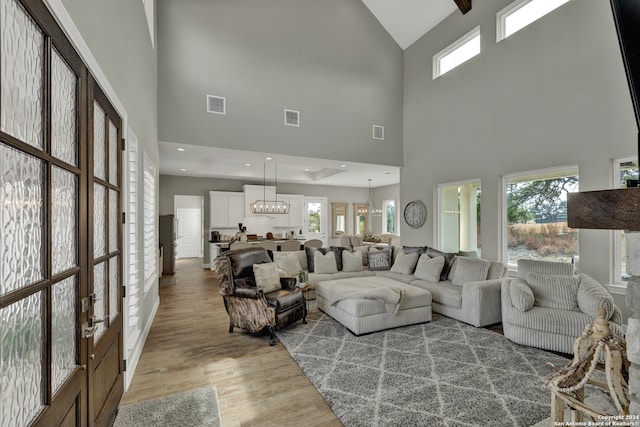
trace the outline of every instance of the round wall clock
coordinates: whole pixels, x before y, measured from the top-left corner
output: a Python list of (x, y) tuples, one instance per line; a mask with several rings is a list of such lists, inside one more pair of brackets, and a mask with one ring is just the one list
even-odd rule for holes
[(418, 200), (413, 200), (406, 205), (404, 211), (404, 218), (406, 222), (410, 227), (415, 228), (420, 228), (425, 222), (427, 218), (427, 210), (425, 205), (422, 201)]

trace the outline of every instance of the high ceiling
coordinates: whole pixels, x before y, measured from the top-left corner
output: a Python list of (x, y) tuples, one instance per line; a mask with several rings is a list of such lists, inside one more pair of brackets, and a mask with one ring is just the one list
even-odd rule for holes
[[(371, 178), (371, 187), (377, 187), (400, 183), (400, 167), (330, 160), (278, 155), (266, 152), (253, 152), (197, 146), (188, 146), (166, 142), (159, 142), (160, 174), (167, 175), (233, 179), (248, 181), (262, 181), (265, 177), (265, 167), (267, 181), (274, 181), (277, 163), (277, 178), (279, 182), (356, 187), (367, 187)], [(457, 10), (459, 5), (470, 5), (470, 0), (362, 0), (372, 13), (402, 49), (407, 48), (453, 12)], [(185, 151), (176, 151), (179, 147)]]

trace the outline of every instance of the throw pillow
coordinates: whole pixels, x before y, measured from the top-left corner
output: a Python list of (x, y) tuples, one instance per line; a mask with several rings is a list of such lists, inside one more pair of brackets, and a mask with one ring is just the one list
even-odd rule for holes
[(419, 256), (417, 252), (412, 253), (408, 253), (400, 252), (394, 262), (390, 270), (392, 272), (398, 273), (406, 275), (410, 275), (414, 273), (415, 269)]
[(305, 250), (307, 261), (308, 272), (314, 272), (315, 270), (314, 257), (315, 252), (320, 252), (321, 254), (325, 254), (330, 250), (327, 248), (322, 248), (306, 247)]
[(323, 255), (319, 250), (314, 253), (314, 272), (320, 274), (329, 274), (338, 272), (335, 255), (334, 252), (330, 251)]
[(368, 257), (369, 270), (374, 271), (378, 271), (389, 270), (391, 266), (391, 250), (379, 250), (373, 251), (369, 250)]
[(338, 271), (343, 271), (342, 258), (343, 260), (342, 253), (345, 251), (351, 252), (351, 248), (347, 247), (337, 246), (330, 246), (330, 250), (335, 254), (336, 258), (336, 262)]
[(281, 289), (280, 278), (278, 272), (278, 267), (276, 262), (255, 264), (253, 266), (254, 275), (256, 282), (256, 286), (260, 289), (262, 289), (265, 294)]
[(427, 246), (421, 246), (417, 247), (413, 246), (402, 246), (402, 251), (405, 253), (417, 253), (421, 255), (426, 252), (427, 248)]
[(487, 280), (498, 279), (506, 277), (508, 272), (507, 267), (503, 263), (496, 261), (490, 261), (490, 265), (489, 270), (487, 274)]
[(462, 257), (456, 257), (454, 275), (452, 281), (453, 284), (463, 286), (465, 283), (484, 280), (486, 279), (490, 264), (487, 260)]
[(364, 269), (363, 262), (363, 257), (361, 251), (348, 252), (350, 251), (342, 251), (342, 272), (352, 272), (361, 271)]
[(284, 271), (284, 276), (291, 277), (297, 277), (298, 273), (303, 270), (298, 258), (297, 254), (293, 253), (289, 253), (291, 254), (276, 257), (275, 261), (280, 269)]
[(444, 257), (445, 263), (442, 270), (440, 278), (441, 282), (447, 280), (450, 270), (453, 264), (455, 258), (455, 254), (451, 253), (446, 253), (430, 247), (427, 247), (425, 253), (432, 258), (440, 256)]
[(414, 274), (416, 278), (427, 281), (431, 282), (436, 283), (440, 281), (440, 275), (445, 262), (444, 257), (438, 257), (432, 258), (425, 254), (422, 254), (418, 260)]
[(509, 286), (511, 302), (515, 308), (522, 312), (524, 312), (530, 309), (534, 306), (535, 301), (535, 297), (533, 292), (531, 288), (523, 281), (519, 279), (514, 279)]
[(354, 246), (353, 249), (354, 252), (357, 251), (361, 252), (362, 256), (363, 267), (368, 265), (368, 256), (369, 246)]
[(526, 281), (533, 292), (535, 297), (535, 305), (542, 307), (567, 310), (578, 310), (578, 305), (577, 295), (580, 282), (580, 276), (568, 276), (552, 275), (530, 272), (527, 274)]
[(607, 319), (610, 319), (615, 310), (615, 304), (613, 298), (606, 288), (589, 276), (584, 274), (579, 274), (580, 282), (577, 296), (578, 306), (582, 312), (587, 314), (593, 318), (597, 318), (599, 309), (601, 308), (605, 309), (605, 315)]

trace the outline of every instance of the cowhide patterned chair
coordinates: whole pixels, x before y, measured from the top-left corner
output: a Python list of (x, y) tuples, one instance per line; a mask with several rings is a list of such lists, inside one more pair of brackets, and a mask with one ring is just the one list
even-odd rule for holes
[(302, 292), (296, 286), (296, 278), (278, 277), (277, 264), (273, 262), (267, 250), (258, 247), (234, 250), (223, 253), (215, 259), (215, 268), (217, 275), (220, 295), (223, 295), (225, 307), (230, 319), (229, 333), (233, 332), (235, 326), (251, 333), (257, 333), (268, 327), (270, 334), (270, 345), (275, 345), (275, 331), (301, 319), (306, 323), (306, 306)]

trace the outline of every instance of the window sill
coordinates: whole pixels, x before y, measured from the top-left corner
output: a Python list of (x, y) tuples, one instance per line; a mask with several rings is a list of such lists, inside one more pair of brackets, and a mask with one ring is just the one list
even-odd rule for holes
[(607, 284), (606, 286), (609, 291), (611, 294), (620, 295), (626, 295), (626, 292), (627, 288), (626, 283), (622, 282), (624, 283)]

